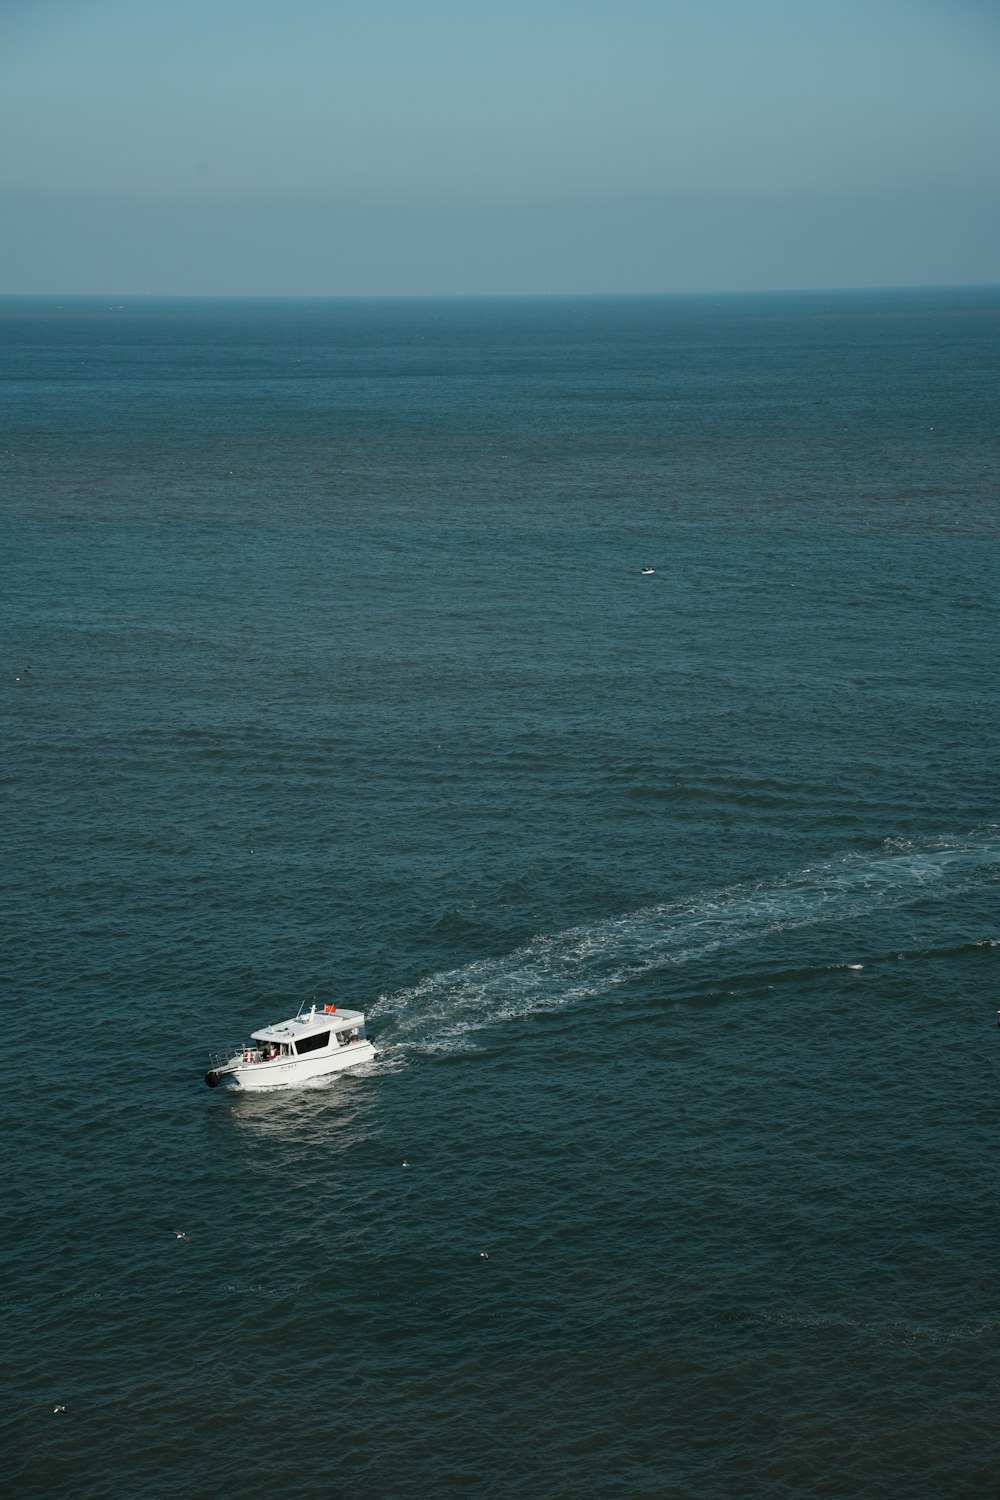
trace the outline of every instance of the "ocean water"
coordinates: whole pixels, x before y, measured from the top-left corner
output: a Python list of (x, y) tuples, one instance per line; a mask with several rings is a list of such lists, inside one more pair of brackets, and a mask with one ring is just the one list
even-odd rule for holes
[[(4, 1492), (19, 1496), (583, 1497), (941, 1499), (995, 1495), (1000, 1454), (1000, 1179), (998, 628), (998, 289), (804, 296), (397, 302), (0, 301), (3, 394), (2, 965), (6, 1026), (0, 1436)], [(203, 1086), (208, 1051), (316, 997), (365, 1008), (380, 1056), (372, 1066), (306, 1089), (232, 1098)]]

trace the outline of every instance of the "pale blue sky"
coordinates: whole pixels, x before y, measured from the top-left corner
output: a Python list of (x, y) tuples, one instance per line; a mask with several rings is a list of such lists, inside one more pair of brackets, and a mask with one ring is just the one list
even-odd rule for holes
[(203, 0), (8, 0), (0, 12), (0, 291), (312, 294), (673, 291), (1000, 281), (1000, 5), (972, 0), (506, 0)]

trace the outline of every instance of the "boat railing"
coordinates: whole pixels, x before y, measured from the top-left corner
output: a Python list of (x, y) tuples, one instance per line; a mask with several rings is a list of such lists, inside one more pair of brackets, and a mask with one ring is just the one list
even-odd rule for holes
[(262, 1062), (262, 1054), (258, 1047), (249, 1047), (245, 1044), (235, 1044), (225, 1049), (214, 1051), (209, 1054), (211, 1068), (216, 1070), (225, 1068), (231, 1064), (248, 1061), (253, 1062)]

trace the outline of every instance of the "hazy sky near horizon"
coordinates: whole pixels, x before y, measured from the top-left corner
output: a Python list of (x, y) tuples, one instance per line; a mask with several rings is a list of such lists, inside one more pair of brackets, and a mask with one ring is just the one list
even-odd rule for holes
[(1000, 280), (1000, 7), (983, 0), (510, 0), (503, 6), (466, 0), (9, 0), (0, 11), (0, 188), (0, 291), (308, 294), (711, 290)]

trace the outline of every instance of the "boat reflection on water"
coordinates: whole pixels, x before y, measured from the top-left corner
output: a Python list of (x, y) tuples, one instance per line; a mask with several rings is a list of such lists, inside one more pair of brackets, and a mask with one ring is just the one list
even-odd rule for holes
[(353, 1148), (369, 1135), (369, 1127), (378, 1099), (377, 1092), (373, 1093), (370, 1082), (341, 1075), (328, 1075), (298, 1087), (294, 1091), (242, 1093), (229, 1098), (219, 1117), (231, 1121), (236, 1130), (257, 1138), (291, 1143), (298, 1140), (313, 1153), (320, 1140), (326, 1152), (332, 1149), (338, 1153)]

